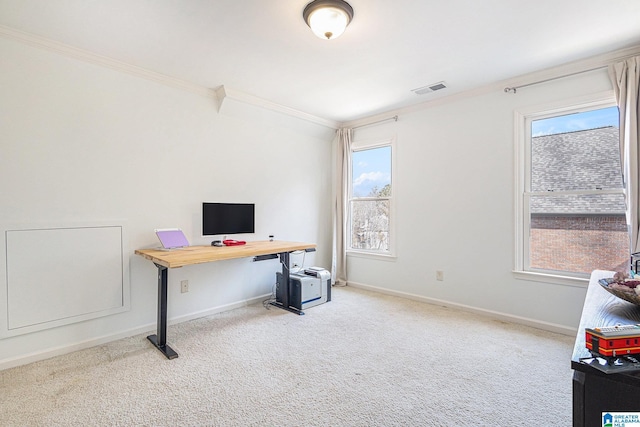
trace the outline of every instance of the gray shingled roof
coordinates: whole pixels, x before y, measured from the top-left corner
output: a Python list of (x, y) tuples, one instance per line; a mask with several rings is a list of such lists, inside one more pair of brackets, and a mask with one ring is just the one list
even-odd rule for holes
[[(620, 163), (618, 129), (610, 126), (600, 128), (541, 136), (532, 138), (531, 147), (532, 152), (531, 179), (531, 191), (544, 192), (574, 190), (622, 189), (622, 177)], [(531, 196), (531, 212), (553, 214), (620, 214), (625, 212), (624, 198), (620, 195), (601, 195), (555, 196)]]

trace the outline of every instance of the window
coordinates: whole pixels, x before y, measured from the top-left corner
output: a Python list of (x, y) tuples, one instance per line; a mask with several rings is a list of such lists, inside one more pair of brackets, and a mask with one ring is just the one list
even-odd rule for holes
[(516, 128), (519, 143), (516, 254), (516, 272), (571, 278), (587, 278), (593, 269), (624, 270), (629, 268), (629, 239), (626, 222), (624, 192), (620, 160), (618, 122), (618, 110), (611, 95), (603, 95), (569, 105), (516, 114)]
[(350, 225), (348, 246), (350, 251), (382, 255), (392, 255), (393, 229), (392, 225), (393, 215), (393, 145), (391, 140), (381, 143), (363, 146), (354, 143), (352, 151), (351, 174), (349, 193), (349, 207)]

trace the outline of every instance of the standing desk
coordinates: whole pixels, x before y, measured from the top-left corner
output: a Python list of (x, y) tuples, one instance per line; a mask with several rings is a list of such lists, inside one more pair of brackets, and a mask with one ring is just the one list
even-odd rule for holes
[[(219, 247), (213, 246), (191, 246), (174, 250), (142, 249), (136, 250), (135, 254), (140, 255), (154, 263), (158, 269), (158, 299), (157, 322), (157, 334), (148, 336), (149, 341), (170, 360), (179, 356), (166, 342), (167, 320), (167, 281), (169, 268), (179, 268), (185, 266), (224, 260), (267, 255), (279, 255), (285, 285), (289, 287), (289, 253), (300, 250), (311, 251), (315, 250), (316, 245), (307, 243), (274, 241), (253, 241), (244, 245)], [(289, 305), (289, 294), (288, 289), (283, 294), (282, 300), (272, 305), (300, 314), (304, 314)]]

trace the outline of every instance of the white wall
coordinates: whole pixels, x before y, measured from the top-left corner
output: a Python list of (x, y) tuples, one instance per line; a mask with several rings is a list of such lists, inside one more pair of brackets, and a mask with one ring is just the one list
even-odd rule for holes
[[(210, 241), (200, 236), (200, 202), (205, 201), (256, 202), (257, 234), (246, 238), (263, 239), (274, 233), (278, 239), (316, 242), (320, 251), (307, 256), (307, 265), (330, 266), (331, 186), (331, 132), (305, 132), (298, 122), (286, 127), (281, 116), (270, 126), (269, 116), (252, 111), (244, 116), (232, 102), (232, 115), (219, 108), (215, 99), (116, 70), (10, 40), (0, 39), (0, 135), (0, 227), (75, 224), (81, 222), (124, 222), (129, 244), (131, 311), (0, 340), (0, 369), (130, 334), (154, 330), (156, 317), (156, 267), (132, 253), (137, 248), (157, 245), (153, 228), (182, 227), (193, 244), (206, 244)], [(357, 129), (355, 140), (396, 137), (397, 260), (387, 261), (348, 257), (349, 282), (416, 298), (466, 306), (568, 332), (577, 326), (586, 288), (514, 279), (514, 161), (513, 110), (611, 89), (605, 70), (601, 70), (520, 90), (514, 95), (499, 90), (400, 113), (399, 121)], [(235, 260), (169, 271), (169, 317), (177, 321), (253, 299), (270, 292), (278, 261), (255, 262)], [(181, 295), (178, 282), (188, 279), (191, 292)], [(444, 270), (445, 282), (435, 281), (435, 270)]]
[[(515, 279), (512, 273), (514, 265), (514, 110), (612, 89), (605, 69), (521, 89), (516, 94), (506, 93), (501, 89), (451, 102), (443, 103), (412, 112), (401, 112), (397, 123), (392, 122), (356, 129), (353, 141), (397, 136), (397, 181), (394, 185), (397, 206), (397, 260), (381, 261), (352, 256), (348, 258), (348, 282), (428, 300), (439, 300), (454, 305), (468, 306), (497, 315), (569, 333), (577, 328), (586, 291), (585, 286), (568, 286)], [(445, 281), (435, 281), (435, 270), (443, 270)]]
[[(215, 97), (201, 95), (116, 70), (10, 40), (0, 39), (0, 54), (3, 64), (0, 70), (0, 195), (0, 225), (3, 230), (16, 226), (65, 225), (86, 222), (125, 222), (129, 244), (131, 311), (69, 325), (0, 340), (0, 369), (113, 338), (155, 329), (157, 281), (155, 265), (132, 253), (137, 248), (158, 246), (154, 228), (182, 227), (192, 244), (208, 244), (211, 239), (201, 237), (200, 212), (202, 201), (249, 202), (256, 203), (256, 233), (245, 238), (265, 241), (270, 233), (278, 239), (318, 243), (318, 253), (307, 255), (306, 265), (330, 266), (330, 166), (332, 130), (322, 133), (301, 131), (299, 126), (271, 126), (267, 120), (248, 120), (238, 115), (219, 114)], [(179, 319), (242, 302), (271, 292), (278, 261), (251, 262), (246, 259), (169, 270), (169, 318)], [(179, 293), (179, 281), (189, 279), (190, 293)], [(0, 289), (6, 288), (6, 277), (0, 277)], [(0, 315), (6, 316), (6, 307), (0, 307)], [(33, 268), (38, 268), (38, 259), (33, 259)]]

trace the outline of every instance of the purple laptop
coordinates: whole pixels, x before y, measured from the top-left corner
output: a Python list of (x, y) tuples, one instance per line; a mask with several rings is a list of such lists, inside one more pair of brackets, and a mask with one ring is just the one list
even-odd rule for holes
[(186, 247), (190, 245), (182, 230), (175, 228), (173, 229), (156, 229), (155, 231), (164, 249), (172, 249)]

